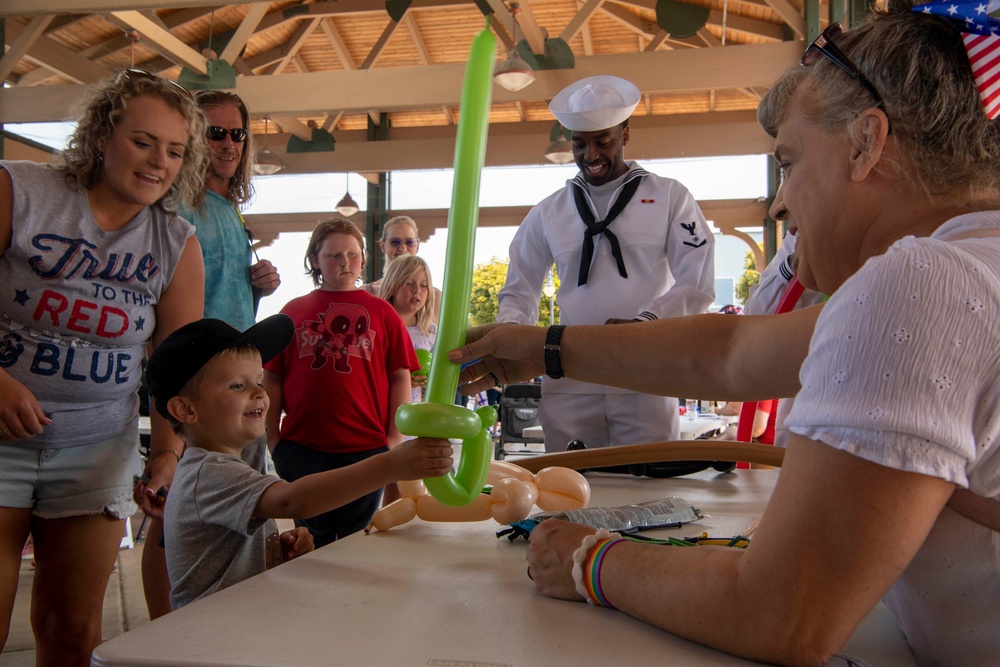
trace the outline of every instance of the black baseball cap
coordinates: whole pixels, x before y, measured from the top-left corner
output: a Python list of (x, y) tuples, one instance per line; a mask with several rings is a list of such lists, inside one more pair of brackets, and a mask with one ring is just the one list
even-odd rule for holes
[(287, 315), (277, 314), (264, 319), (242, 333), (225, 322), (217, 319), (205, 318), (185, 325), (170, 334), (156, 349), (150, 357), (146, 370), (146, 379), (150, 394), (155, 400), (155, 408), (163, 417), (169, 417), (167, 402), (179, 393), (183, 386), (194, 377), (203, 366), (218, 353), (224, 350), (247, 345), (255, 347), (260, 353), (263, 362), (267, 362), (281, 352), (292, 339), (294, 332), (293, 322)]

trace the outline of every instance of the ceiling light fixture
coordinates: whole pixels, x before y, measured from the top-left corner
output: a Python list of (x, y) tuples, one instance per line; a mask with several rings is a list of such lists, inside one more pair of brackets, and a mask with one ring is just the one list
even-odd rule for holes
[(570, 163), (575, 160), (572, 150), (572, 145), (566, 136), (567, 132), (558, 121), (554, 125), (550, 135), (550, 143), (544, 154), (547, 159), (556, 164), (562, 165)]
[(517, 54), (517, 17), (521, 11), (518, 3), (512, 3), (508, 6), (513, 19), (513, 41), (514, 45), (505, 59), (496, 65), (493, 75), (494, 81), (504, 88), (512, 92), (520, 90), (532, 83), (536, 78), (536, 73), (532, 67)]
[[(286, 165), (275, 155), (268, 149), (265, 142), (264, 147), (256, 154), (253, 172), (259, 175), (273, 175), (285, 168)], [(268, 130), (269, 117), (265, 116), (263, 120), (265, 124), (264, 141), (266, 141)]]
[(345, 174), (346, 183), (345, 188), (347, 191), (342, 199), (337, 204), (335, 208), (339, 214), (346, 218), (356, 214), (360, 209), (358, 204), (351, 196), (349, 190), (349, 174)]

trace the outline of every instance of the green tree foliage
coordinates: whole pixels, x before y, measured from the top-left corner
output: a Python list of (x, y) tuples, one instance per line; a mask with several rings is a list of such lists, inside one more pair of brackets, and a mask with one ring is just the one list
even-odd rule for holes
[(493, 257), (489, 263), (476, 265), (473, 271), (472, 290), (469, 312), (469, 326), (477, 326), (494, 322), (498, 311), (497, 294), (504, 284), (509, 264), (509, 260)]
[(739, 301), (741, 306), (745, 305), (750, 296), (750, 287), (759, 283), (760, 275), (756, 270), (753, 252), (748, 250), (745, 258), (744, 265), (745, 271), (736, 284), (735, 291), (736, 296)]
[[(469, 313), (469, 326), (478, 326), (494, 322), (498, 312), (498, 305), (497, 296), (505, 281), (510, 260), (493, 257), (489, 263), (477, 265), (473, 271), (472, 290)], [(539, 306), (540, 312), (540, 325), (548, 326), (550, 321), (549, 310), (549, 299), (543, 295), (540, 300)], [(559, 278), (555, 275), (554, 280), (557, 291), (559, 284)], [(558, 320), (558, 307), (556, 307), (556, 320)]]

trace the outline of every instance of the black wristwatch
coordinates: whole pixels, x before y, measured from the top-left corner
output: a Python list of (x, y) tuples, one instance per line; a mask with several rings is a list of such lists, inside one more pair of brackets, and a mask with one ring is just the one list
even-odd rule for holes
[(561, 352), (560, 341), (566, 325), (553, 325), (548, 328), (544, 348), (545, 371), (548, 376), (554, 379), (564, 378), (564, 374), (561, 363)]

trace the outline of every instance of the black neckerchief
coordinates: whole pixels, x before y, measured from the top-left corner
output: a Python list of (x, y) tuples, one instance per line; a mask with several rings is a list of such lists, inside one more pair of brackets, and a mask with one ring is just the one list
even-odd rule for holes
[(641, 181), (641, 175), (629, 179), (623, 186), (619, 195), (612, 205), (605, 219), (597, 222), (590, 207), (586, 196), (582, 187), (574, 183), (574, 199), (578, 212), (587, 228), (584, 235), (578, 282), (578, 286), (584, 286), (587, 282), (594, 252), (594, 242), (593, 237), (602, 234), (606, 236), (610, 243), (613, 257), (616, 261), (619, 273), (624, 278), (628, 277), (619, 242), (616, 236), (608, 227), (624, 209), (634, 195)]

